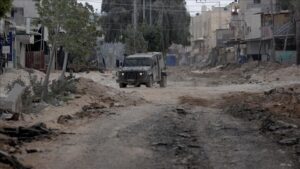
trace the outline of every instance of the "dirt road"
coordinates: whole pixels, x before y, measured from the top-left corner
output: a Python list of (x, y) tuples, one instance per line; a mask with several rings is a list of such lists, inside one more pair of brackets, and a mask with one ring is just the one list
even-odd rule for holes
[(262, 135), (257, 127), (250, 122), (243, 121), (224, 113), (221, 109), (211, 108), (211, 106), (188, 106), (178, 104), (178, 98), (182, 96), (196, 96), (207, 99), (219, 99), (221, 94), (237, 91), (262, 91), (281, 84), (265, 84), (224, 85), (209, 87), (198, 80), (197, 84), (191, 81), (171, 81), (168, 88), (163, 89), (156, 87), (149, 89), (144, 87), (140, 88), (128, 88), (123, 90), (127, 92), (137, 91), (150, 103), (124, 108), (114, 108), (107, 112), (98, 119), (89, 121), (78, 128), (69, 130), (75, 134), (61, 136), (49, 142), (41, 142), (26, 145), (42, 149), (43, 153), (28, 154), (18, 157), (35, 168), (53, 169), (145, 169), (159, 168), (164, 169), (235, 169), (251, 169), (255, 168), (272, 169), (299, 168), (292, 158), (287, 150)]

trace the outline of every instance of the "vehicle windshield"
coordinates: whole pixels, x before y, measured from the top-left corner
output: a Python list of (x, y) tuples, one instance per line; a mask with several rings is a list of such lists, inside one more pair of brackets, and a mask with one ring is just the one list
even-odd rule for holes
[(130, 67), (145, 66), (152, 66), (152, 60), (149, 58), (131, 58), (129, 59), (125, 59), (124, 64), (125, 67)]

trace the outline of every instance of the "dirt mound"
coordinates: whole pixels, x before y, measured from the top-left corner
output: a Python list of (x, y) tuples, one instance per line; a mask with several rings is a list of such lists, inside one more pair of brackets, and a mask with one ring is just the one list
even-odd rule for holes
[(94, 97), (94, 102), (98, 103), (102, 103), (106, 105), (108, 107), (117, 107), (133, 105), (138, 105), (146, 102), (143, 98), (136, 93), (134, 92), (128, 93), (122, 92), (114, 88), (102, 85), (93, 81), (93, 80), (88, 79), (84, 78), (79, 78), (77, 83), (76, 86), (76, 93), (79, 94), (84, 95), (88, 95)]
[(244, 105), (248, 109), (252, 110), (253, 109), (260, 109), (273, 114), (282, 115), (292, 117), (300, 118), (300, 84), (294, 85), (279, 88), (275, 88), (269, 91), (262, 93), (247, 93), (245, 92), (233, 93), (223, 97), (223, 103), (221, 103), (220, 107), (231, 105)]
[(202, 106), (206, 107), (211, 105), (213, 102), (210, 101), (202, 98), (198, 98), (187, 96), (182, 96), (177, 99), (179, 99), (179, 103), (181, 104), (185, 104), (193, 106)]
[(283, 83), (289, 84), (293, 84), (293, 82), (299, 82), (300, 76), (300, 67), (295, 65), (283, 65), (278, 63), (270, 62), (261, 62), (253, 61), (242, 65), (240, 64), (230, 64), (222, 65), (215, 67), (205, 68), (191, 71), (191, 76), (198, 78), (213, 78), (218, 80), (218, 84), (243, 84), (248, 83), (252, 84), (267, 83), (271, 81), (279, 81)]

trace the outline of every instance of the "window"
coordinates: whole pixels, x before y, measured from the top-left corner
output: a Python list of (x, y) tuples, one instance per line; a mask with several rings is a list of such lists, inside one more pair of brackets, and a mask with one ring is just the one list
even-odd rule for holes
[(260, 4), (261, 2), (261, 0), (254, 0), (254, 4)]
[(11, 11), (11, 15), (12, 17), (19, 16), (24, 16), (24, 8), (13, 8)]
[(152, 59), (146, 58), (128, 58), (130, 59), (126, 59), (124, 62), (124, 66), (126, 67), (130, 67), (143, 66), (152, 66)]

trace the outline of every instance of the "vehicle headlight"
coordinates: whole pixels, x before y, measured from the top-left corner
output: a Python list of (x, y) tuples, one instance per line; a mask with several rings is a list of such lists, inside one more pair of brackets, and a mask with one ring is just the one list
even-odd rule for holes
[(140, 72), (142, 73), (139, 73), (140, 77), (141, 76), (145, 73)]
[(121, 73), (122, 76), (126, 75), (124, 74), (126, 73)]

